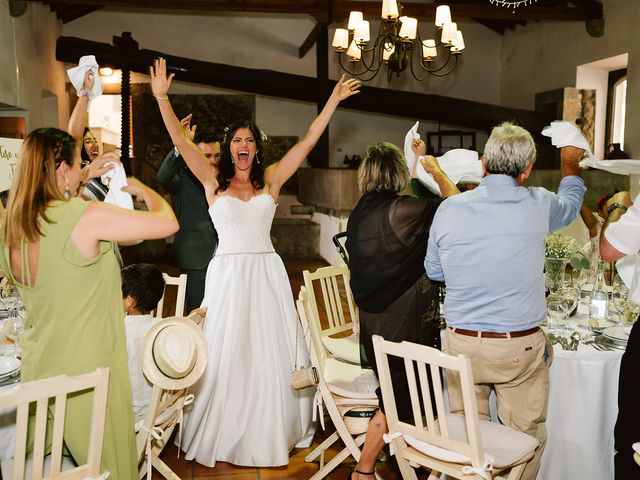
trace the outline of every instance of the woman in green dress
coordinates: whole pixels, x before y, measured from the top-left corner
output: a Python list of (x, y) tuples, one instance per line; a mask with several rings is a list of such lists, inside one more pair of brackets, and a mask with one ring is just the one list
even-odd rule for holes
[[(131, 393), (128, 374), (120, 280), (120, 260), (115, 241), (163, 238), (175, 232), (179, 227), (170, 206), (155, 192), (133, 178), (123, 190), (144, 200), (149, 211), (130, 211), (100, 202), (88, 202), (75, 197), (83, 182), (100, 171), (81, 170), (80, 145), (67, 133), (51, 127), (32, 131), (23, 142), (7, 207), (0, 229), (0, 266), (18, 286), (27, 314), (21, 344), (23, 348), (22, 382), (64, 374), (75, 375), (92, 371), (99, 367), (110, 367), (110, 374), (104, 442), (101, 468), (117, 480), (137, 479), (137, 465)], [(64, 442), (76, 462), (86, 462), (91, 409), (91, 393), (75, 396), (69, 400)]]

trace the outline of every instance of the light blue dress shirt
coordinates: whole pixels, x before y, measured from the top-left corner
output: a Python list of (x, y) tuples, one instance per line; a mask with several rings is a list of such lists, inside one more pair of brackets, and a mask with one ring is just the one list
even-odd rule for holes
[(556, 194), (539, 187), (522, 187), (511, 176), (494, 174), (486, 176), (477, 188), (448, 198), (440, 205), (431, 226), (425, 263), (425, 268), (429, 279), (446, 282), (445, 317), (448, 326), (478, 331), (508, 332), (525, 330), (538, 326), (546, 316), (545, 288), (543, 274), (546, 234), (571, 223), (578, 214), (586, 188), (583, 180), (576, 176), (563, 177)]

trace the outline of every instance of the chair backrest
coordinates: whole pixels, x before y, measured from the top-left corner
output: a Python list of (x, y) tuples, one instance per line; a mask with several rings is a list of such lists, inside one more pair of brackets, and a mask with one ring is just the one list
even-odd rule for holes
[[(464, 355), (454, 356), (448, 355), (434, 348), (407, 342), (398, 343), (387, 341), (375, 334), (373, 340), (375, 354), (378, 367), (380, 385), (385, 406), (385, 412), (390, 433), (397, 432), (441, 448), (459, 453), (471, 459), (474, 465), (484, 465), (484, 451), (480, 433), (479, 421), (470, 360)], [(445, 401), (441, 377), (441, 368), (449, 374), (459, 374), (463, 401), (467, 442), (450, 438), (447, 418), (449, 413)], [(410, 392), (413, 419), (398, 420), (394, 391), (389, 368), (389, 356), (403, 358)], [(437, 407), (434, 411), (433, 404)]]
[[(303, 276), (311, 311), (313, 317), (308, 320), (318, 322), (321, 337), (346, 332), (351, 330), (355, 333), (359, 331), (358, 320), (358, 311), (354, 301), (349, 282), (349, 272), (346, 266), (329, 266), (319, 268), (314, 272), (304, 271)], [(327, 328), (322, 328), (320, 312), (318, 301), (318, 296), (322, 296), (322, 303), (327, 322)]]
[[(64, 471), (64, 478), (75, 479), (99, 478), (106, 413), (109, 373), (109, 368), (100, 368), (94, 372), (71, 377), (64, 375), (20, 384), (0, 396), (0, 408), (17, 407), (15, 456), (13, 462), (13, 479), (21, 479), (26, 477), (27, 435), (30, 408), (35, 404), (35, 422), (31, 468), (31, 478), (59, 478), (61, 474), (64, 429), (67, 399), (70, 394), (93, 389), (93, 406), (88, 444), (88, 452), (87, 463)], [(43, 472), (44, 466), (48, 420), (52, 417), (51, 467), (49, 472)]]
[(321, 343), (321, 336), (318, 323), (311, 321), (309, 317), (313, 315), (310, 311), (308, 292), (306, 286), (301, 286), (299, 294), (296, 303), (299, 319), (307, 346), (310, 354), (312, 367), (315, 366), (321, 376), (323, 367), (327, 354)]
[(157, 306), (155, 316), (157, 318), (162, 318), (165, 298), (167, 293), (167, 286), (177, 286), (176, 305), (175, 312), (171, 316), (185, 316), (184, 309), (186, 290), (187, 278), (187, 274), (181, 274), (177, 277), (172, 277), (165, 273), (162, 274), (166, 284), (164, 293)]

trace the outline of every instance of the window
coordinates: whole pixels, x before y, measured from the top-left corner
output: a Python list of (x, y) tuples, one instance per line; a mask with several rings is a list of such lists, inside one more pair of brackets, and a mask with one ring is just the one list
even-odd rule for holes
[[(627, 81), (627, 69), (622, 69), (609, 72), (608, 92), (607, 137), (607, 147), (606, 151), (610, 152), (614, 149), (617, 151), (624, 149), (624, 137), (625, 123), (626, 103)], [(619, 154), (610, 158), (620, 158)]]

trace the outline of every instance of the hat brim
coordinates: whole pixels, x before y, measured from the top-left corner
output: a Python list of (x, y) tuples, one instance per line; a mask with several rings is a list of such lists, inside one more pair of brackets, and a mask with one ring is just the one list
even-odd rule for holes
[[(149, 329), (144, 338), (141, 350), (142, 362), (142, 369), (145, 376), (151, 383), (167, 390), (179, 390), (189, 387), (195, 383), (202, 375), (206, 366), (208, 351), (205, 338), (201, 328), (190, 319), (183, 317), (169, 317), (155, 322)], [(161, 330), (170, 325), (176, 325), (184, 328), (191, 333), (196, 343), (196, 361), (191, 371), (184, 377), (176, 379), (169, 377), (159, 369), (153, 357), (153, 347), (156, 336)]]

